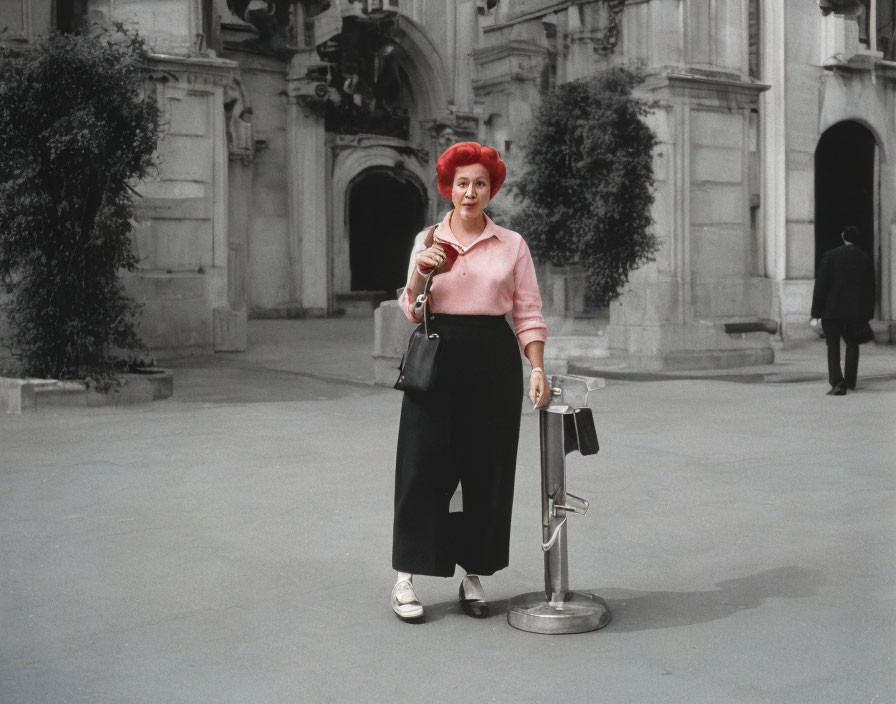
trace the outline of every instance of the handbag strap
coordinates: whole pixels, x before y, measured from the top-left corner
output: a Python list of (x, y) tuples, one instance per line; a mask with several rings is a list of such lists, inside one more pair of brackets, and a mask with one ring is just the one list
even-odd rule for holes
[[(427, 337), (429, 336), (428, 322), (430, 317), (429, 312), (429, 300), (431, 287), (434, 277), (438, 272), (439, 266), (431, 270), (426, 276), (423, 292), (415, 299), (423, 305), (423, 318), (424, 330)], [(434, 233), (436, 229), (437, 225), (431, 225), (424, 240), (424, 248), (428, 248), (432, 246), (434, 241)]]
[(428, 325), (430, 317), (429, 310), (429, 302), (430, 290), (433, 278), (437, 272), (437, 269), (433, 269), (426, 277), (422, 295), (423, 317), (424, 330), (427, 337), (429, 337), (429, 332)]

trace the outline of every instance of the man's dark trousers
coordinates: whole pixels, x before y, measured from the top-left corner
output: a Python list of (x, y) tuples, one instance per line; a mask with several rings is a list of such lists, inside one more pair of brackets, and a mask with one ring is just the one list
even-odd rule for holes
[[(854, 389), (857, 382), (857, 373), (859, 358), (859, 346), (852, 336), (853, 324), (845, 321), (826, 319), (821, 320), (827, 346), (827, 360), (830, 386), (836, 387), (845, 382), (849, 389)], [(841, 374), (840, 359), (840, 342), (841, 336), (846, 344), (846, 351), (844, 363), (844, 370)]]

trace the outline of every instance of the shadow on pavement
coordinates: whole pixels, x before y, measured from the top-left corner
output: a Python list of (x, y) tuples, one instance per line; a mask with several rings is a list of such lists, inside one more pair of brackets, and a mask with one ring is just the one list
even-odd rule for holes
[(769, 598), (811, 598), (825, 582), (823, 572), (792, 566), (787, 566), (743, 578), (719, 582), (716, 589), (694, 592), (642, 592), (627, 590), (585, 590), (599, 595), (605, 599), (613, 616), (612, 620), (605, 630), (609, 632), (634, 632), (686, 626), (720, 620), (744, 610), (758, 608)]
[[(447, 616), (475, 620), (463, 612), (462, 608), (457, 600), (451, 600), (425, 606), (425, 619), (420, 623), (434, 623), (442, 620)], [(500, 600), (489, 600), (490, 616), (487, 620), (497, 618), (502, 619), (506, 618), (508, 599)]]

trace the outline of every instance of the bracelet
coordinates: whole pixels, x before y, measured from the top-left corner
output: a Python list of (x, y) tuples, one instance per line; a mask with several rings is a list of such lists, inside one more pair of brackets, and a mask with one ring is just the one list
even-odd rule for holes
[(536, 372), (540, 372), (544, 375), (544, 369), (541, 367), (533, 367), (530, 373), (530, 375)]

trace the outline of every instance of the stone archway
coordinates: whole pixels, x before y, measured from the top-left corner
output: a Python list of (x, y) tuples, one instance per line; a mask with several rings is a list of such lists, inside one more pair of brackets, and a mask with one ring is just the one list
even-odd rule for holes
[[(896, 134), (892, 117), (891, 101), (893, 78), (878, 80), (874, 71), (856, 71), (834, 68), (824, 79), (819, 120), (819, 140), (816, 152), (816, 177), (819, 171), (817, 162), (819, 151), (824, 154), (830, 140), (836, 143), (838, 134), (842, 139), (850, 129), (865, 146), (866, 156), (869, 150), (869, 134), (873, 139), (873, 231), (873, 252), (878, 280), (878, 295), (879, 309), (876, 314), (881, 320), (892, 321), (896, 315), (896, 200), (896, 161), (893, 157)], [(807, 268), (807, 274), (811, 272), (811, 263)]]
[[(345, 20), (343, 31), (320, 58), (330, 63), (325, 76), (318, 63), (294, 61), (293, 74), (297, 99), (306, 103), (312, 89), (317, 97), (312, 99), (318, 129), (326, 132), (326, 165), (323, 159), (323, 148), (302, 164), (302, 172), (328, 174), (325, 199), (320, 193), (296, 208), (295, 216), (299, 221), (295, 227), (302, 250), (326, 251), (327, 269), (303, 270), (303, 288), (320, 292), (323, 277), (329, 312), (335, 309), (336, 298), (350, 295), (362, 283), (352, 280), (352, 229), (349, 222), (351, 193), (359, 183), (354, 180), (369, 169), (379, 169), (395, 178), (379, 177), (380, 186), (411, 181), (417, 190), (422, 207), (421, 226), (431, 214), (431, 194), (435, 194), (431, 125), (448, 119), (448, 79), (434, 42), (418, 24), (400, 13), (388, 13), (378, 16), (369, 28)], [(293, 144), (300, 148), (311, 143), (315, 148), (324, 144), (307, 139), (305, 131), (296, 130)], [(296, 169), (295, 191), (306, 194), (309, 187)], [(317, 213), (322, 204), (326, 209), (325, 227), (308, 213)], [(363, 191), (376, 188), (373, 181), (361, 185), (360, 202), (367, 198)], [(418, 202), (412, 191), (398, 190), (406, 197)], [(330, 105), (327, 97), (338, 94), (339, 100)], [(304, 257), (304, 262), (319, 261), (319, 257)], [(408, 251), (399, 257), (406, 260)]]
[(383, 292), (390, 296), (405, 283), (408, 258), (416, 233), (423, 227), (426, 202), (422, 186), (404, 171), (379, 167), (368, 169), (356, 176), (348, 186), (346, 213), (349, 243), (349, 259), (351, 291)]
[[(424, 164), (425, 160), (405, 142), (387, 137), (360, 136), (356, 137), (341, 137), (336, 140), (332, 184), (332, 209), (330, 214), (333, 266), (333, 290), (335, 294), (344, 294), (355, 290), (352, 280), (352, 239), (359, 234), (351, 230), (351, 207), (352, 195), (365, 178), (376, 175), (381, 182), (379, 187), (370, 182), (366, 188), (375, 189), (384, 186), (406, 183), (411, 185), (419, 195), (421, 206), (421, 221), (415, 233), (425, 224), (429, 213), (429, 195), (426, 184), (430, 181), (428, 164)], [(409, 248), (398, 256), (407, 262)], [(406, 198), (410, 192), (405, 189), (396, 189), (396, 193), (405, 193)], [(363, 191), (355, 194), (364, 199)]]
[(833, 125), (822, 134), (815, 151), (815, 263), (816, 271), (823, 253), (842, 244), (840, 235), (845, 225), (857, 226), (862, 234), (862, 241), (854, 243), (867, 252), (877, 264), (878, 239), (875, 212), (879, 179), (876, 141), (872, 132), (858, 121), (846, 120)]

